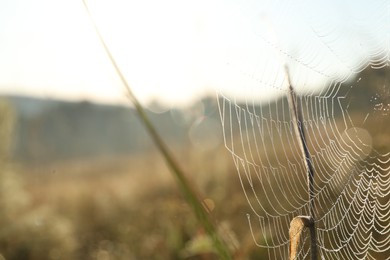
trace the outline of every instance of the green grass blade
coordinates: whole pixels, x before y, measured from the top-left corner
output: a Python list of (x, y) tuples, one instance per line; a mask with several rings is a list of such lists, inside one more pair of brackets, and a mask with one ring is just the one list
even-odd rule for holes
[(128, 96), (135, 107), (141, 120), (151, 137), (159, 151), (163, 156), (168, 166), (175, 177), (178, 185), (192, 209), (198, 220), (207, 233), (212, 239), (214, 243), (214, 246), (218, 254), (220, 259), (232, 259), (231, 255), (225, 243), (221, 240), (213, 223), (201, 202), (200, 197), (196, 191), (193, 184), (190, 184), (184, 173), (175, 160), (173, 156), (148, 117), (143, 107), (133, 92), (131, 88), (116, 62), (98, 29), (94, 21), (86, 3), (85, 0), (83, 0), (85, 7), (90, 18), (101, 43), (103, 45), (104, 49), (122, 82), (126, 89)]

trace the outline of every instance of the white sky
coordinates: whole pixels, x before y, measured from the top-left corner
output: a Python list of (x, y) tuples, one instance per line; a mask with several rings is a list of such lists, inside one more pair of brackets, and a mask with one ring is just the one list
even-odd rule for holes
[[(339, 28), (348, 9), (336, 5), (320, 6), (307, 4), (267, 4), (263, 1), (246, 1), (244, 5), (238, 1), (216, 0), (145, 0), (141, 1), (123, 0), (90, 0), (89, 5), (97, 25), (135, 93), (143, 102), (158, 99), (170, 104), (186, 102), (207, 93), (214, 94), (216, 89), (222, 89), (224, 93), (231, 93), (236, 96), (247, 94), (267, 96), (274, 94), (269, 88), (258, 86), (259, 79), (269, 78), (274, 83), (278, 81), (280, 66), (276, 49), (300, 53), (305, 41), (306, 30), (311, 28), (312, 17), (325, 17), (314, 20), (321, 26), (325, 21), (330, 29)], [(0, 0), (0, 93), (35, 95), (51, 98), (86, 99), (97, 101), (112, 102), (125, 100), (123, 89), (94, 31), (81, 0)], [(354, 61), (347, 55), (333, 55), (341, 65), (329, 70), (329, 64), (336, 61), (331, 59), (317, 70), (332, 74), (345, 72)], [(347, 23), (337, 32), (353, 42), (361, 34), (350, 29), (361, 25)], [(310, 83), (314, 85), (323, 82), (323, 78), (315, 73), (303, 85)], [(297, 19), (297, 13), (302, 14), (302, 10), (313, 15)], [(331, 48), (342, 53), (343, 49), (330, 42)], [(331, 56), (325, 53), (316, 55), (320, 58)], [(352, 12), (359, 17), (359, 8)], [(240, 85), (250, 86), (249, 92)], [(341, 40), (341, 45), (349, 46), (347, 42)], [(334, 19), (326, 20), (326, 15)], [(329, 46), (321, 48), (329, 51)], [(367, 24), (371, 22), (360, 19)]]

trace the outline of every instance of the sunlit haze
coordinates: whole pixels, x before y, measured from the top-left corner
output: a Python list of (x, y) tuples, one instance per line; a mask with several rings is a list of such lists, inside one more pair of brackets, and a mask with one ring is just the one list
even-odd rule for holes
[[(248, 84), (248, 76), (254, 75), (264, 68), (263, 62), (269, 67), (282, 65), (276, 55), (263, 46), (265, 42), (275, 43), (280, 41), (280, 47), (299, 54), (298, 43), (306, 31), (296, 30), (292, 38), (283, 22), (303, 7), (299, 5), (291, 6), (291, 14), (280, 15), (276, 6), (255, 1), (244, 4), (232, 1), (213, 0), (181, 1), (177, 0), (159, 1), (155, 0), (141, 1), (100, 1), (87, 1), (99, 29), (136, 95), (144, 102), (155, 100), (169, 104), (182, 104), (205, 95), (215, 95), (216, 89), (236, 96), (249, 94), (240, 88), (240, 84)], [(64, 1), (40, 0), (32, 1), (22, 0), (0, 1), (0, 92), (4, 94), (16, 94), (40, 96), (40, 97), (98, 101), (103, 102), (122, 102), (126, 100), (124, 90), (98, 39), (81, 0)], [(321, 6), (311, 5), (312, 13), (326, 14), (333, 11)], [(310, 75), (309, 86), (320, 85), (323, 79), (317, 75)], [(265, 97), (273, 96), (272, 92), (262, 88), (257, 95)], [(335, 26), (344, 18), (336, 12), (333, 18)], [(343, 73), (343, 69), (335, 67), (330, 73)], [(351, 42), (358, 33), (347, 34)], [(357, 60), (349, 58), (344, 59), (351, 63)]]

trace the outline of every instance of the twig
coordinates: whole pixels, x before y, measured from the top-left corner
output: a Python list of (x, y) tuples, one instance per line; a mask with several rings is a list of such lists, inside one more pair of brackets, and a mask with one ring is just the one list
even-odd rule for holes
[[(298, 247), (298, 242), (291, 240), (291, 236), (296, 230), (295, 226), (298, 222), (302, 223), (302, 227), (310, 227), (311, 245), (311, 260), (317, 260), (317, 244), (316, 237), (315, 220), (314, 185), (314, 169), (311, 157), (306, 143), (306, 139), (304, 130), (303, 125), (303, 120), (301, 108), (297, 103), (296, 95), (293, 87), (291, 83), (287, 66), (285, 68), (285, 75), (288, 85), (289, 85), (288, 98), (291, 114), (293, 122), (293, 128), (299, 143), (300, 149), (304, 158), (306, 170), (307, 170), (307, 182), (309, 198), (309, 210), (310, 216), (303, 216), (294, 218), (290, 224), (290, 259), (295, 259), (295, 256), (291, 258), (293, 253), (291, 249), (294, 246)], [(293, 242), (296, 242), (297, 244), (293, 245)]]
[(188, 180), (171, 153), (151, 122), (141, 104), (135, 95), (111, 53), (94, 21), (87, 4), (85, 0), (83, 0), (84, 5), (93, 25), (99, 39), (104, 48), (105, 51), (127, 91), (128, 95), (136, 109), (140, 118), (158, 149), (161, 153), (166, 161), (167, 164), (176, 178), (179, 186), (181, 189), (187, 201), (191, 206), (197, 218), (202, 226), (213, 241), (220, 259), (231, 259), (230, 253), (227, 247), (219, 237), (215, 227), (206, 211), (206, 207), (200, 201), (200, 197)]

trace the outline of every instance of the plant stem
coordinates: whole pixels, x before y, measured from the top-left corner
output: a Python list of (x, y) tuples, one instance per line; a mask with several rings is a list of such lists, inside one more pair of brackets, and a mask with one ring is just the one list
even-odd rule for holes
[(289, 93), (288, 98), (293, 124), (294, 131), (298, 140), (299, 145), (301, 151), (304, 158), (305, 165), (307, 172), (307, 181), (309, 200), (309, 210), (310, 216), (308, 217), (312, 220), (310, 224), (304, 226), (310, 228), (311, 243), (311, 260), (317, 260), (317, 246), (315, 224), (314, 182), (314, 169), (310, 153), (307, 146), (305, 134), (303, 124), (303, 118), (300, 104), (298, 106), (296, 95), (293, 87), (291, 83), (287, 67), (285, 67), (285, 75), (287, 82), (289, 86)]
[(115, 60), (98, 29), (89, 10), (88, 6), (85, 0), (82, 0), (96, 32), (103, 47), (126, 90), (131, 101), (135, 107), (140, 119), (144, 125), (156, 146), (164, 158), (168, 166), (174, 175), (180, 188), (186, 199), (192, 208), (198, 220), (207, 233), (212, 238), (216, 250), (220, 259), (232, 259), (229, 251), (227, 247), (218, 236), (216, 229), (207, 212), (206, 211), (206, 206), (202, 204), (198, 193), (186, 177), (179, 165), (174, 159), (174, 157), (160, 136), (147, 115), (143, 107), (135, 95)]

